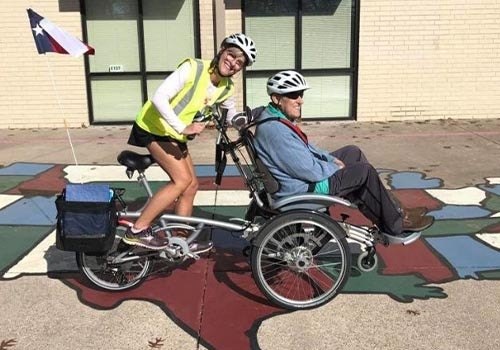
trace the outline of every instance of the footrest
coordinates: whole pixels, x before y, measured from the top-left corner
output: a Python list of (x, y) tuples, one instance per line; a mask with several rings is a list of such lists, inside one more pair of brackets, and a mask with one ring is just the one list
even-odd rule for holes
[(407, 245), (412, 243), (417, 240), (421, 236), (422, 232), (414, 232), (410, 234), (405, 236), (394, 236), (383, 233), (380, 234), (386, 239), (389, 244), (398, 244)]

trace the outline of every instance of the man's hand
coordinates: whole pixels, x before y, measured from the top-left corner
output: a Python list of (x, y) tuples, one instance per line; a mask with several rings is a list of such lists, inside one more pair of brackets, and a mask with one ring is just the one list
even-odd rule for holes
[(339, 168), (340, 169), (341, 169), (345, 167), (345, 164), (340, 160), (336, 158), (335, 157), (333, 161)]

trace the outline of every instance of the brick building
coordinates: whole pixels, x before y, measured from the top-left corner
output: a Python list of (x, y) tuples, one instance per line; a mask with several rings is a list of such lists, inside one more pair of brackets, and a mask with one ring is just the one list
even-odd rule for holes
[[(351, 119), (360, 121), (417, 120), (448, 118), (499, 118), (500, 103), (500, 1), (490, 0), (255, 0), (22, 0), (5, 2), (0, 9), (0, 128), (62, 127), (65, 119), (70, 126), (131, 122), (144, 101), (184, 57), (212, 58), (215, 49), (225, 35), (234, 32), (244, 32), (256, 41), (258, 55), (256, 64), (236, 78), (239, 105), (255, 106), (267, 103), (264, 80), (278, 70), (295, 69), (302, 71), (312, 88), (304, 106), (304, 119)], [(83, 38), (97, 50), (95, 56), (75, 58), (57, 54), (37, 55), (26, 12), (28, 6), (78, 38)]]

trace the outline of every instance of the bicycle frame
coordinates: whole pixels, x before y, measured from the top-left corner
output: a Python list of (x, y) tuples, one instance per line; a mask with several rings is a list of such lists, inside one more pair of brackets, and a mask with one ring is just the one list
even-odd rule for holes
[[(120, 291), (135, 287), (151, 273), (155, 259), (165, 259), (170, 263), (182, 263), (188, 258), (199, 259), (198, 255), (190, 250), (190, 245), (206, 226), (242, 233), (242, 237), (252, 244), (247, 250), (253, 278), (263, 294), (276, 305), (293, 310), (313, 308), (324, 304), (336, 296), (348, 280), (352, 256), (348, 241), (358, 243), (361, 249), (357, 261), (358, 270), (366, 272), (371, 271), (377, 266), (375, 244), (379, 242), (388, 244), (384, 234), (375, 227), (356, 226), (346, 222), (347, 215), (342, 214), (342, 220), (335, 220), (329, 215), (329, 207), (335, 204), (353, 208), (353, 204), (339, 197), (309, 193), (273, 200), (270, 196), (276, 192), (276, 181), (262, 163), (253, 147), (253, 134), (250, 129), (255, 123), (245, 121), (236, 140), (232, 141), (227, 134), (224, 116), (218, 113), (212, 113), (218, 133), (216, 151), (216, 172), (215, 183), (220, 186), (228, 155), (230, 155), (251, 194), (251, 200), (244, 219), (234, 218), (225, 221), (191, 216), (187, 217), (174, 214), (162, 214), (153, 225), (153, 234), (164, 232), (169, 242), (161, 251), (127, 245), (118, 234), (112, 248), (103, 256), (77, 252), (77, 265), (89, 281), (106, 290)], [(137, 181), (144, 189), (149, 199), (154, 196), (144, 171), (156, 161), (149, 155), (142, 155), (129, 151), (123, 151), (118, 157), (119, 163), (125, 166), (128, 178), (132, 179), (134, 172), (138, 172)], [(137, 211), (129, 211), (122, 197), (124, 190), (115, 189), (115, 195), (123, 207), (118, 213), (118, 224), (123, 227), (132, 225), (131, 221), (124, 220), (139, 218), (146, 204)], [(187, 239), (173, 234), (175, 229), (183, 229), (189, 232)]]
[[(243, 231), (248, 230), (251, 224), (239, 218), (234, 218), (234, 220), (244, 221), (245, 225), (240, 225), (217, 220), (195, 217), (189, 217), (172, 214), (162, 214), (158, 220), (166, 227), (168, 226), (168, 222), (198, 224), (208, 225), (232, 231)], [(153, 193), (146, 176), (144, 172), (139, 172), (137, 180), (145, 189), (150, 199), (153, 195)], [(142, 208), (136, 211), (121, 210), (117, 215), (121, 218), (138, 218), (141, 214), (145, 204)], [(188, 237), (187, 242), (190, 243), (196, 238), (192, 235)]]

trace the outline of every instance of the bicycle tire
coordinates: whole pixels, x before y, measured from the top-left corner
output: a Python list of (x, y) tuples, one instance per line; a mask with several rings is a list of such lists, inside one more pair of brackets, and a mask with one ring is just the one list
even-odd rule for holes
[(147, 256), (139, 258), (139, 260), (126, 262), (119, 264), (108, 264), (108, 258), (127, 250), (132, 254), (133, 247), (129, 246), (122, 241), (122, 237), (119, 233), (123, 228), (118, 227), (114, 242), (112, 248), (103, 255), (93, 255), (82, 252), (77, 252), (76, 257), (77, 265), (80, 271), (90, 283), (101, 289), (109, 291), (121, 291), (131, 289), (140, 285), (149, 274), (152, 267), (152, 262)]
[(324, 214), (308, 211), (291, 211), (273, 217), (260, 231), (254, 243), (251, 259), (252, 272), (257, 285), (264, 295), (272, 302), (280, 307), (292, 310), (311, 309), (325, 304), (335, 297), (342, 289), (349, 277), (351, 266), (351, 253), (345, 237), (345, 231), (333, 220)]

